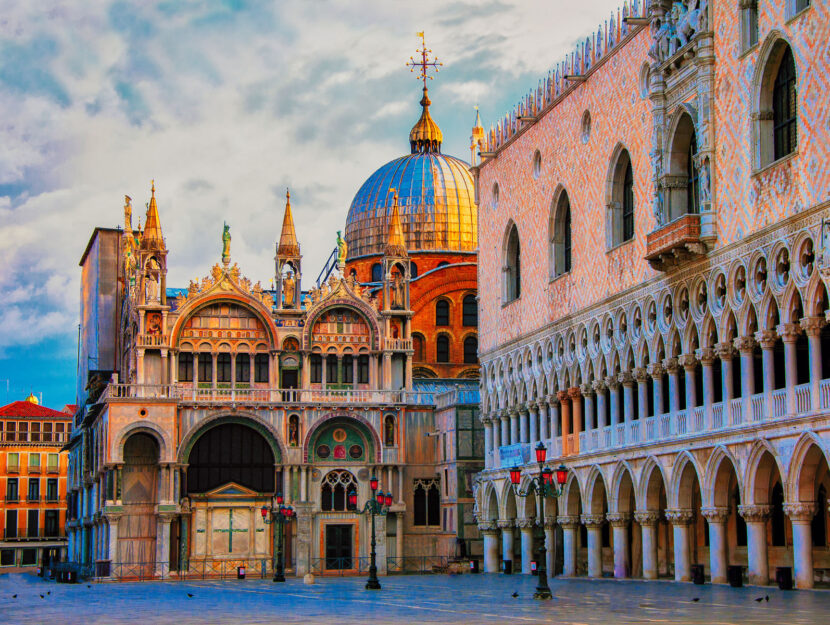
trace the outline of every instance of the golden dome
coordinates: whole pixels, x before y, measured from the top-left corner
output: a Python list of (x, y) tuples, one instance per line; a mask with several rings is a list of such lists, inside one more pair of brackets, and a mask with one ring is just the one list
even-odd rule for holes
[(436, 152), (440, 153), (443, 136), (441, 131), (437, 124), (432, 118), (429, 112), (429, 107), (431, 103), (428, 96), (428, 89), (424, 87), (423, 92), (423, 96), (420, 102), (422, 109), (422, 114), (410, 132), (410, 141), (412, 153)]
[(39, 401), (37, 397), (32, 393), (30, 393), (30, 394), (26, 399), (25, 401), (36, 405), (39, 405)]

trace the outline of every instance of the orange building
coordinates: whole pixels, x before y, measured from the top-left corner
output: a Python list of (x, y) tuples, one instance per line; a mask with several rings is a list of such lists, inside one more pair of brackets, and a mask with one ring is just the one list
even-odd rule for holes
[[(347, 218), (345, 238), (348, 247), (347, 272), (363, 284), (380, 288), (384, 278), (382, 262), (394, 204), (397, 197), (405, 251), (410, 260), (409, 274), (413, 364), (412, 378), (478, 378), (477, 257), (477, 209), (474, 185), (468, 164), (461, 160), (441, 153), (442, 132), (430, 115), (428, 91), (424, 85), (421, 103), (422, 114), (409, 134), (411, 153), (391, 161), (378, 169), (365, 181), (353, 199)], [(483, 132), (477, 118), (475, 127)]]
[(66, 502), (67, 453), (60, 450), (68, 440), (72, 422), (72, 415), (41, 406), (33, 394), (24, 401), (17, 401), (0, 408), (0, 488), (5, 496), (0, 503), (0, 521), (3, 531), (0, 547), (0, 570), (10, 567), (27, 567), (64, 556), (66, 551), (66, 535), (64, 530)]

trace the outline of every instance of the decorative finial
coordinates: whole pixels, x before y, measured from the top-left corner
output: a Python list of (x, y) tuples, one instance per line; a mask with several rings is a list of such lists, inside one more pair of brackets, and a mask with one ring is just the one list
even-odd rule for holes
[(286, 201), (289, 202), (290, 202), (290, 192), (287, 186), (286, 191)]
[(410, 132), (411, 153), (440, 153), (443, 138), (440, 129), (431, 117), (429, 111), (430, 103), (427, 86), (427, 79), (434, 80), (428, 73), (431, 68), (437, 73), (442, 65), (437, 58), (430, 59), (429, 55), (433, 51), (425, 47), (424, 32), (416, 33), (421, 39), (421, 48), (415, 52), (421, 58), (417, 60), (413, 55), (405, 65), (410, 67), (410, 71), (414, 73), (418, 69), (416, 79), (423, 81), (423, 95), (420, 103), (422, 107), (422, 115)]
[(423, 82), (423, 90), (427, 91), (427, 80), (435, 79), (427, 74), (430, 67), (437, 73), (443, 64), (436, 57), (430, 60), (429, 55), (433, 51), (430, 49), (426, 49), (425, 42), (424, 32), (422, 31), (415, 34), (422, 40), (420, 49), (415, 52), (420, 55), (421, 61), (416, 61), (413, 55), (410, 57), (410, 61), (406, 63), (413, 74), (418, 67), (418, 73), (416, 77)]
[(154, 196), (155, 191), (154, 180), (153, 178), (151, 181), (151, 194)]

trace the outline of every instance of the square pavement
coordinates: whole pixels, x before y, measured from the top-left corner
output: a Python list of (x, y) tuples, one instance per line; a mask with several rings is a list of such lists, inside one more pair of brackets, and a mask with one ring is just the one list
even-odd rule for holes
[(363, 578), (317, 578), (315, 585), (305, 586), (300, 579), (290, 579), (283, 585), (260, 579), (210, 581), (58, 584), (27, 574), (0, 575), (0, 624), (150, 624), (241, 623), (311, 623), (347, 625), (484, 623), (507, 624), (559, 623), (569, 624), (681, 623), (798, 625), (830, 622), (830, 591), (783, 591), (770, 587), (734, 587), (634, 581), (555, 579), (551, 583), (554, 600), (543, 602), (532, 599), (536, 578), (524, 575), (457, 575), (398, 576), (381, 578), (382, 591), (365, 591)]

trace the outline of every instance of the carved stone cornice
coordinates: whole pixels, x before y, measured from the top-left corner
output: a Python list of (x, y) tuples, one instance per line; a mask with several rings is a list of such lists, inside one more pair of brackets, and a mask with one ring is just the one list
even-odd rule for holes
[(562, 516), (558, 516), (557, 519), (559, 525), (566, 529), (573, 529), (577, 527), (580, 523), (580, 517), (577, 515), (566, 515)]
[(778, 336), (773, 330), (762, 330), (755, 333), (755, 339), (761, 347), (762, 349), (767, 350), (773, 349), (778, 338)]
[(714, 349), (710, 347), (706, 347), (702, 348), (698, 348), (695, 352), (695, 357), (700, 361), (702, 365), (707, 366), (712, 365), (715, 359), (716, 355)]
[(725, 523), (729, 516), (731, 510), (727, 507), (703, 507), (701, 510), (701, 515), (710, 523)]
[(636, 511), (634, 514), (634, 520), (642, 526), (655, 526), (660, 521), (662, 514), (658, 511)]
[(746, 505), (738, 505), (738, 513), (743, 517), (746, 522), (764, 522), (771, 517), (772, 505), (748, 504)]
[(811, 522), (816, 512), (816, 504), (812, 502), (793, 502), (791, 503), (785, 503), (783, 507), (786, 515), (790, 518), (791, 522)]
[(776, 330), (785, 343), (791, 343), (796, 341), (801, 331), (800, 324), (790, 323), (788, 324), (781, 324), (777, 326)]
[(755, 348), (756, 342), (754, 338), (750, 336), (742, 336), (734, 339), (733, 344), (735, 348), (742, 353), (746, 353), (750, 352)]
[(609, 523), (614, 527), (626, 527), (630, 523), (631, 519), (631, 514), (627, 513), (615, 512), (617, 513), (610, 513), (606, 514), (606, 518)]
[(674, 525), (689, 525), (694, 519), (694, 511), (691, 509), (670, 509), (665, 511), (666, 519)]
[(606, 519), (604, 514), (601, 513), (597, 514), (585, 514), (581, 515), (581, 520), (584, 525), (589, 528), (598, 528), (602, 526)]
[(826, 322), (825, 318), (820, 316), (812, 316), (810, 317), (804, 317), (800, 320), (799, 324), (804, 332), (809, 337), (814, 337), (819, 335)]
[(713, 346), (718, 357), (722, 360), (731, 360), (734, 356), (735, 350), (733, 344), (730, 341), (717, 343)]
[(497, 523), (499, 529), (503, 530), (510, 529), (514, 528), (514, 520), (510, 519), (500, 519)]
[(677, 358), (665, 358), (662, 362), (663, 369), (669, 374), (674, 374), (678, 372), (679, 368), (679, 364)]

